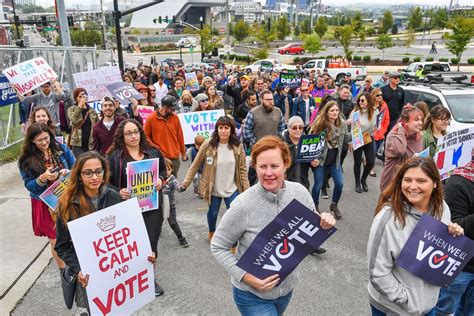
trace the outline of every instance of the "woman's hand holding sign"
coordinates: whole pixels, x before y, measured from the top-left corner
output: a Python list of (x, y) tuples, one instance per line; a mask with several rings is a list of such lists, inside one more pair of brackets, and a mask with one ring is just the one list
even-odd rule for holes
[(276, 286), (280, 280), (279, 275), (275, 274), (266, 278), (262, 280), (249, 273), (246, 273), (243, 278), (243, 281), (252, 287), (259, 291), (265, 292), (270, 291)]
[(123, 200), (127, 200), (128, 199), (131, 197), (131, 193), (129, 192), (127, 188), (122, 188), (119, 192), (119, 193)]
[(451, 223), (449, 224), (448, 225), (448, 233), (454, 237), (460, 236), (464, 235), (464, 230), (461, 226), (456, 223)]
[(81, 273), (83, 272), (81, 270), (78, 274), (78, 280), (84, 288), (86, 288), (88, 284), (89, 279), (89, 275), (87, 273), (85, 276)]
[(321, 220), (320, 219), (320, 224), (321, 228), (325, 229), (329, 229), (333, 227), (336, 224), (336, 220), (333, 216), (333, 215), (327, 212), (325, 212), (320, 214)]

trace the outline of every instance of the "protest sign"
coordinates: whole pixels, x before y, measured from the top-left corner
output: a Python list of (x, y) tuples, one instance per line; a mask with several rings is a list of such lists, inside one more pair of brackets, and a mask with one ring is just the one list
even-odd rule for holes
[(46, 83), (51, 81), (53, 79), (57, 78), (57, 74), (55, 72), (41, 56), (37, 58), (31, 59), (3, 70), (3, 73), (19, 94), (23, 95)]
[(114, 66), (112, 67), (102, 68), (95, 70), (73, 74), (73, 76), (76, 86), (84, 88), (87, 92), (89, 101), (95, 101), (100, 100), (104, 96), (106, 96), (110, 94), (106, 87), (108, 85), (118, 82), (122, 82), (122, 77), (118, 66)]
[(353, 113), (352, 122), (351, 134), (352, 140), (352, 144), (353, 150), (355, 150), (364, 145), (363, 134), (361, 129), (361, 125), (359, 117), (359, 111), (357, 111)]
[(239, 260), (237, 266), (260, 279), (264, 279), (274, 274), (279, 274), (281, 282), (294, 270), (305, 257), (324, 243), (330, 236), (336, 232), (336, 228), (332, 228), (325, 230), (320, 227), (320, 216), (296, 200), (293, 200), (257, 235), (249, 247)]
[(385, 109), (384, 109), (376, 115), (376, 120), (375, 129), (380, 129), (382, 120), (385, 113)]
[(81, 268), (82, 273), (90, 275), (87, 287), (87, 294), (91, 315), (130, 315), (135, 311), (155, 299), (154, 288), (154, 270), (151, 262), (146, 258), (152, 253), (147, 232), (136, 197), (123, 202), (79, 218), (68, 223), (68, 227)]
[(110, 93), (110, 95), (120, 102), (121, 105), (128, 105), (130, 102), (129, 98), (135, 98), (133, 99), (139, 100), (144, 98), (141, 93), (136, 90), (133, 86), (132, 84), (124, 82), (117, 82), (106, 86), (106, 88)]
[(296, 163), (310, 162), (321, 157), (323, 153), (325, 145), (325, 140), (326, 132), (324, 131), (318, 134), (302, 135), (298, 144), (298, 152), (297, 156)]
[(99, 114), (101, 114), (101, 101), (99, 100), (97, 101), (87, 102), (88, 105), (92, 108)]
[(195, 91), (199, 90), (199, 83), (195, 72), (191, 72), (189, 73), (185, 73), (186, 85), (187, 89), (191, 91)]
[(139, 114), (143, 121), (143, 126), (144, 126), (148, 117), (148, 116), (154, 112), (154, 107), (152, 106), (142, 105), (138, 105), (137, 108)]
[(0, 107), (12, 104), (18, 102), (17, 94), (16, 94), (6, 76), (2, 75), (0, 75)]
[(56, 143), (57, 142), (60, 144), (64, 144), (64, 136), (55, 136)]
[(442, 180), (443, 180), (449, 177), (454, 169), (465, 165), (471, 161), (471, 151), (474, 145), (474, 127), (470, 127), (452, 132), (438, 139), (437, 146), (437, 152), (433, 158), (437, 165)]
[(150, 210), (157, 209), (159, 201), (158, 200), (159, 195), (155, 187), (159, 177), (159, 159), (145, 159), (147, 160), (136, 161), (127, 163), (127, 189), (131, 194), (132, 197), (137, 197), (140, 206), (143, 212)]
[(70, 172), (63, 176), (62, 176), (47, 188), (39, 197), (50, 209), (55, 210), (58, 204), (59, 197), (63, 194), (66, 189), (70, 179)]
[(396, 261), (397, 265), (409, 271), (418, 277), (431, 284), (443, 287), (447, 287), (456, 277), (474, 255), (474, 241), (464, 236), (454, 237), (448, 233), (448, 227), (443, 223), (424, 213), (405, 244)]
[(260, 68), (260, 71), (265, 72), (272, 72), (274, 67), (272, 63), (270, 62), (268, 62), (262, 61)]
[(218, 118), (225, 115), (224, 109), (219, 109), (221, 110), (217, 110), (194, 112), (182, 113), (178, 114), (183, 132), (184, 136), (184, 140), (185, 144), (194, 144), (194, 138), (198, 135), (202, 135), (206, 139), (210, 138), (215, 128), (215, 123), (217, 122)]
[(282, 70), (280, 73), (280, 87), (289, 86), (293, 88), (296, 88), (300, 86), (302, 81), (302, 75), (297, 71), (299, 70)]

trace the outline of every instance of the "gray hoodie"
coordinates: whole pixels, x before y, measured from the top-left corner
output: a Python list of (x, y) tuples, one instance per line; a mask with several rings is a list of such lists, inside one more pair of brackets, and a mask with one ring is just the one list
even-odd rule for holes
[[(302, 184), (285, 181), (285, 188), (280, 190), (277, 194), (272, 193), (266, 190), (258, 183), (242, 193), (232, 202), (230, 209), (226, 211), (212, 239), (211, 246), (211, 252), (217, 260), (231, 275), (231, 279), (232, 285), (241, 290), (250, 292), (263, 299), (272, 300), (287, 295), (296, 286), (298, 279), (298, 273), (296, 269), (277, 287), (268, 292), (260, 292), (242, 281), (242, 279), (246, 272), (236, 265), (239, 259), (245, 252), (259, 232), (273, 220), (294, 198), (310, 209), (315, 211), (315, 206), (311, 196), (306, 188)], [(238, 245), (235, 257), (230, 251), (230, 248), (238, 241)]]
[[(439, 295), (440, 287), (428, 283), (395, 264), (395, 262), (409, 237), (423, 214), (414, 208), (406, 206), (406, 225), (402, 228), (395, 218), (390, 206), (385, 206), (375, 217), (371, 227), (367, 249), (369, 276), (368, 290), (370, 303), (375, 307), (388, 315), (423, 315), (435, 307)], [(443, 211), (441, 222), (447, 224), (451, 222), (450, 210), (447, 204), (443, 201)]]

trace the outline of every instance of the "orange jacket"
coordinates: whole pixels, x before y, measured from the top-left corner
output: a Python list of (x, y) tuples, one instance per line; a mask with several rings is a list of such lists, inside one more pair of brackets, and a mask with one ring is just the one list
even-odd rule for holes
[(177, 115), (173, 114), (166, 119), (158, 115), (156, 110), (148, 116), (144, 128), (145, 134), (150, 145), (159, 149), (165, 158), (172, 159), (180, 158), (180, 156), (184, 157), (186, 154), (184, 143), (184, 137), (179, 119)]
[(379, 129), (374, 132), (374, 140), (379, 140), (384, 139), (386, 134), (387, 134), (387, 130), (390, 122), (390, 116), (388, 107), (385, 101), (381, 101), (383, 102), (379, 108), (379, 113), (383, 110), (385, 110)]

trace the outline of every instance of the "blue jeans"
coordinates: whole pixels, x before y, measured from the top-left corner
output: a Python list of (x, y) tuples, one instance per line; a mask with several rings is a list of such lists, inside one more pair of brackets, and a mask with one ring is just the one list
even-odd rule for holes
[(291, 292), (284, 296), (278, 298), (274, 300), (266, 300), (259, 297), (247, 291), (243, 291), (233, 286), (233, 297), (236, 304), (242, 316), (278, 316), (283, 314), (287, 307), (290, 301), (292, 296), (292, 292)]
[(217, 219), (221, 204), (223, 198), (227, 209), (229, 208), (231, 203), (238, 195), (239, 193), (237, 189), (232, 195), (226, 198), (219, 197), (211, 195), (211, 201), (207, 215), (208, 224), (209, 230), (209, 232), (215, 232), (216, 228)]
[(438, 302), (436, 308), (436, 313), (439, 315), (452, 315), (461, 316), (474, 315), (474, 273), (466, 272), (461, 272), (451, 284), (446, 288), (441, 289)]
[(344, 183), (344, 179), (341, 166), (336, 167), (336, 164), (332, 164), (327, 166), (320, 166), (314, 169), (313, 172), (314, 180), (314, 184), (312, 190), (312, 194), (313, 200), (316, 206), (320, 205), (319, 204), (319, 200), (320, 192), (323, 186), (324, 182), (325, 174), (325, 170), (328, 169), (335, 183), (335, 187), (333, 191), (332, 200), (333, 203), (337, 204), (342, 194)]
[[(372, 316), (385, 316), (387, 315), (383, 312), (375, 308), (374, 306), (370, 305), (371, 306)], [(423, 315), (426, 316), (435, 316), (435, 310), (434, 307), (431, 311)]]

